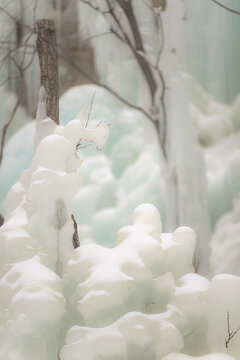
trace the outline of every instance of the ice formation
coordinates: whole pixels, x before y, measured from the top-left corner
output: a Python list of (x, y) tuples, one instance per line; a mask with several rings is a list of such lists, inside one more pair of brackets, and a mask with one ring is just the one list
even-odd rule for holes
[[(210, 281), (194, 272), (192, 261), (196, 235), (191, 228), (181, 227), (170, 233), (163, 233), (161, 217), (156, 207), (150, 204), (141, 204), (133, 210), (132, 225), (125, 226), (118, 231), (113, 249), (94, 243), (82, 245), (74, 250), (72, 240), (74, 230), (71, 215), (73, 211), (73, 198), (80, 187), (81, 175), (77, 170), (81, 162), (75, 151), (80, 139), (93, 142), (100, 149), (103, 145), (109, 130), (103, 123), (92, 129), (85, 128), (84, 114), (80, 113), (76, 119), (61, 127), (46, 118), (40, 122), (36, 139), (37, 148), (33, 157), (31, 169), (24, 171), (19, 180), (9, 191), (6, 201), (7, 217), (0, 231), (1, 260), (0, 301), (1, 322), (0, 327), (0, 355), (2, 359), (19, 360), (56, 360), (77, 360), (82, 356), (85, 360), (136, 359), (140, 360), (167, 359), (231, 359), (240, 360), (239, 336), (240, 312), (239, 308), (240, 278), (232, 275), (218, 275)], [(235, 335), (228, 339), (228, 335), (236, 331)]]
[(56, 125), (50, 118), (40, 119), (35, 143), (36, 147), (32, 162), (31, 169), (24, 171), (17, 182), (9, 191), (6, 200), (6, 208), (7, 214), (4, 225), (0, 228), (0, 269), (1, 279), (0, 283), (1, 295), (1, 345), (0, 350), (1, 358), (32, 360), (33, 350), (35, 359), (48, 359), (55, 358), (57, 350), (59, 327), (65, 313), (65, 299), (62, 293), (62, 283), (61, 276), (73, 248), (72, 239), (74, 231), (74, 226), (71, 216), (73, 212), (72, 199), (80, 187), (81, 176), (77, 169), (82, 162), (77, 155), (77, 146), (83, 141), (88, 141), (95, 144), (99, 150), (103, 146), (109, 131), (108, 126), (102, 123), (94, 129), (85, 128), (85, 114), (80, 112), (77, 119), (70, 121), (65, 127)]
[[(167, 162), (162, 161), (162, 157), (158, 154), (158, 161), (160, 165), (162, 177), (163, 198), (166, 199), (164, 209), (164, 227), (169, 231), (173, 231), (175, 227), (187, 223), (195, 229), (202, 245), (202, 250), (205, 254), (203, 258), (207, 261), (208, 253), (208, 244), (206, 240), (209, 236), (209, 226), (207, 206), (207, 194), (202, 151), (197, 144), (197, 140), (184, 95), (184, 90), (179, 88), (176, 80), (178, 71), (185, 63), (184, 23), (185, 9), (183, 2), (171, 1), (164, 11), (160, 12), (161, 4), (157, 3), (153, 5), (151, 1), (143, 1), (132, 0), (131, 6), (136, 17), (140, 37), (143, 43), (144, 57), (152, 64), (160, 64), (160, 71), (163, 75), (165, 86), (172, 91), (166, 91), (164, 98), (164, 103), (167, 109), (167, 123), (166, 144)], [(112, 24), (111, 17), (104, 16), (99, 12), (92, 9), (83, 2), (79, 2), (79, 22), (81, 29), (91, 40), (95, 55), (97, 71), (102, 82), (107, 84), (125, 98), (133, 103), (147, 109), (151, 109), (151, 102), (148, 88), (144, 76), (138, 65), (130, 48), (113, 35), (106, 42), (105, 38), (96, 36), (100, 33), (110, 33)], [(131, 40), (134, 36), (124, 14), (116, 4), (114, 8), (121, 24), (125, 30)], [(156, 99), (160, 99), (160, 95), (162, 91), (162, 86), (153, 70), (156, 65), (152, 69), (153, 76), (156, 80), (157, 89), (154, 102), (154, 110), (163, 108)], [(161, 18), (162, 26), (155, 25), (154, 15)], [(101, 1), (96, 3), (102, 9), (107, 9), (107, 4)], [(159, 47), (163, 49), (159, 51), (160, 59), (157, 55)], [(156, 142), (156, 153), (160, 148)], [(123, 76), (119, 76), (119, 67)], [(163, 38), (162, 27), (164, 28), (164, 41)], [(108, 61), (109, 67), (105, 66)], [(193, 197), (196, 201), (192, 202)]]
[[(105, 121), (112, 124), (110, 135), (101, 153), (95, 153), (91, 147), (78, 151), (84, 159), (81, 169), (83, 177), (83, 182), (74, 200), (74, 213), (81, 235), (82, 243), (96, 241), (100, 244), (107, 246), (113, 246), (115, 234), (119, 228), (130, 221), (131, 213), (136, 206), (144, 202), (151, 202), (159, 208), (164, 222), (164, 199), (162, 174), (157, 153), (157, 144), (153, 142), (153, 137), (137, 112), (129, 109), (124, 109), (105, 91), (93, 85), (84, 85), (84, 86), (72, 88), (60, 98), (60, 114), (62, 124), (66, 125), (68, 121), (76, 117), (80, 105), (91, 100), (92, 94), (96, 92), (90, 125), (94, 126), (101, 122)], [(232, 201), (240, 191), (239, 156), (239, 132), (218, 139), (217, 143), (204, 147), (208, 185), (208, 197), (210, 217), (213, 228), (220, 217), (232, 209)], [(30, 166), (32, 153), (34, 123), (30, 123), (13, 136), (6, 145), (4, 161), (0, 170), (1, 200), (23, 170)], [(202, 105), (198, 104), (198, 112), (201, 119), (204, 113), (205, 103), (210, 104), (212, 100), (205, 92), (190, 80), (188, 85), (194, 104), (198, 99)], [(237, 127), (238, 122), (236, 100), (229, 113), (230, 118), (226, 121)], [(215, 102), (216, 116), (219, 116), (220, 108)], [(237, 270), (238, 262), (231, 269)], [(216, 257), (213, 265), (209, 266), (212, 268), (216, 266)], [(201, 120), (199, 121), (199, 127), (201, 127)], [(230, 272), (226, 267), (224, 271)], [(26, 143), (25, 138), (30, 139)], [(198, 243), (201, 249), (202, 244)], [(209, 128), (208, 133), (212, 133)]]
[[(178, 132), (172, 133), (175, 161), (181, 182), (186, 184), (181, 188), (181, 199), (178, 205), (183, 209), (180, 224), (189, 224), (204, 239), (211, 239), (206, 233), (208, 208), (209, 212), (215, 247), (217, 242), (216, 233), (220, 240), (217, 222), (221, 216), (232, 210), (232, 202), (240, 191), (239, 172), (239, 119), (238, 74), (237, 70), (239, 53), (239, 46), (227, 41), (224, 46), (229, 49), (228, 54), (233, 54), (233, 44), (235, 56), (218, 56), (218, 62), (216, 66), (214, 53), (222, 51), (219, 40), (222, 31), (212, 31), (212, 29), (224, 28), (229, 39), (236, 35), (238, 30), (237, 17), (204, 0), (195, 5), (190, 1), (181, 2), (172, 0), (162, 14), (165, 37), (165, 42), (161, 66), (171, 91), (167, 92), (171, 98), (167, 106), (169, 123)], [(88, 85), (83, 87), (70, 89), (61, 99), (61, 120), (63, 124), (75, 117), (79, 104), (89, 100), (96, 91), (92, 115), (94, 124), (105, 119), (113, 124), (111, 135), (101, 156), (97, 156), (88, 148), (82, 168), (83, 177), (83, 185), (74, 200), (74, 212), (82, 238), (82, 242), (96, 242), (112, 247), (117, 229), (127, 223), (135, 206), (143, 202), (152, 202), (160, 209), (165, 227), (163, 178), (155, 143), (151, 131), (136, 111), (122, 108), (115, 99), (98, 87)], [(134, 103), (148, 104), (149, 98), (144, 86), (144, 80), (138, 69), (134, 64), (134, 59), (124, 44), (118, 43), (110, 34), (102, 37), (93, 37), (92, 42), (97, 57), (96, 65), (101, 79)], [(10, 185), (14, 183), (22, 170), (30, 165), (31, 144), (23, 140), (25, 136), (31, 139), (33, 124), (28, 126), (10, 139), (6, 147), (4, 162), (0, 170), (1, 203)], [(140, 26), (141, 35), (148, 53), (154, 57), (157, 48), (151, 13), (147, 7), (148, 1), (140, 2), (132, 1)], [(107, 30), (106, 23), (97, 13), (79, 2), (79, 17), (84, 28), (85, 35), (96, 35)], [(191, 73), (204, 88), (211, 92), (214, 96), (208, 94), (195, 82), (188, 80), (189, 94), (191, 102), (191, 119), (186, 110), (189, 104), (174, 89), (174, 79), (180, 63), (181, 69), (187, 64), (185, 70)], [(208, 186), (208, 205), (202, 194), (204, 171), (191, 120), (195, 122), (199, 139), (204, 148)], [(199, 247), (204, 248), (208, 246), (208, 241), (204, 244), (198, 235)], [(222, 255), (214, 258), (214, 263), (223, 259)], [(231, 0), (235, 8), (240, 7), (236, 0)], [(192, 196), (196, 199), (193, 212)], [(237, 263), (230, 268), (237, 270)], [(186, 36), (184, 40), (184, 28), (186, 24)], [(121, 78), (119, 78), (119, 66), (121, 66)], [(44, 1), (41, 11), (47, 6)], [(224, 82), (219, 81), (219, 77), (224, 78)], [(209, 24), (206, 28), (204, 19)], [(203, 53), (207, 60), (203, 61)]]
[[(191, 228), (181, 227), (171, 234), (162, 233), (161, 218), (156, 208), (149, 204), (142, 204), (133, 211), (133, 224), (120, 229), (117, 235), (114, 248), (109, 249), (96, 244), (86, 244), (75, 250), (66, 268), (65, 284), (73, 284), (68, 294), (69, 324), (65, 343), (60, 352), (61, 360), (78, 360), (80, 354), (87, 360), (110, 359), (166, 359), (198, 359), (202, 360), (239, 359), (239, 332), (227, 343), (229, 332), (237, 331), (240, 321), (240, 314), (237, 295), (240, 290), (240, 278), (230, 275), (218, 275), (210, 281), (193, 272), (192, 257), (195, 245), (195, 233)], [(229, 329), (227, 320), (229, 316)]]
[(233, 203), (233, 207), (231, 211), (225, 214), (218, 220), (214, 234), (211, 243), (211, 267), (215, 273), (220, 273), (225, 272), (234, 274), (240, 276), (239, 262), (240, 263), (239, 241), (240, 223), (240, 193)]

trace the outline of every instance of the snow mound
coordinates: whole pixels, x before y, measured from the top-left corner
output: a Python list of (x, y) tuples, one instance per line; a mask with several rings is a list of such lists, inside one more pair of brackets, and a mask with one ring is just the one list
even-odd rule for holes
[(35, 141), (36, 147), (32, 162), (31, 169), (24, 171), (15, 185), (9, 190), (6, 200), (7, 215), (4, 223), (0, 229), (0, 257), (1, 261), (0, 270), (1, 277), (0, 284), (1, 297), (0, 302), (0, 338), (6, 341), (0, 341), (0, 358), (32, 360), (34, 352), (34, 359), (52, 359), (56, 358), (59, 345), (59, 333), (66, 311), (66, 302), (63, 293), (61, 277), (68, 259), (77, 243), (73, 241), (76, 236), (76, 226), (73, 220), (73, 198), (81, 185), (81, 174), (76, 171), (83, 161), (78, 158), (77, 149), (83, 140), (95, 144), (99, 150), (104, 144), (109, 130), (107, 125), (101, 124), (94, 129), (87, 129), (84, 114), (79, 114), (79, 118), (71, 121), (64, 127), (56, 125), (51, 119), (46, 118), (39, 122)]
[(129, 313), (113, 324), (104, 328), (85, 328), (75, 326), (67, 333), (66, 344), (61, 351), (60, 355), (62, 360), (66, 360), (70, 359), (75, 360), (79, 359), (79, 353), (85, 360), (102, 359), (140, 359), (153, 357), (154, 358), (160, 358), (173, 349), (176, 351), (181, 349), (183, 342), (181, 334), (172, 324), (165, 320), (163, 314), (151, 315), (147, 315), (135, 312)]
[(182, 354), (178, 354), (174, 353), (175, 354), (170, 354), (161, 359), (164, 360), (233, 360), (235, 359), (231, 356), (223, 354), (215, 353), (217, 354), (212, 354), (204, 356), (191, 356)]
[[(67, 264), (66, 269), (65, 284), (72, 284), (71, 289), (68, 293), (69, 309), (69, 327), (66, 337), (66, 342), (60, 353), (60, 360), (77, 359), (79, 353), (84, 354), (84, 358), (93, 360), (104, 359), (157, 359), (169, 354), (169, 359), (182, 359), (218, 359), (216, 352), (220, 353), (219, 359), (239, 359), (239, 335), (240, 313), (238, 303), (238, 295), (240, 291), (240, 278), (232, 275), (219, 275), (210, 280), (193, 272), (192, 260), (195, 244), (195, 232), (187, 227), (180, 227), (171, 234), (162, 233), (160, 214), (152, 204), (143, 204), (134, 209), (132, 225), (121, 228), (116, 236), (115, 247), (110, 249), (96, 244), (86, 244), (75, 250)], [(228, 340), (228, 331), (237, 333)]]

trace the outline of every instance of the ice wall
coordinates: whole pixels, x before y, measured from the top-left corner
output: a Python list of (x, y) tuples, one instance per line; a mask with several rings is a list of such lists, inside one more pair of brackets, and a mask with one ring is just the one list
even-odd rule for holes
[[(74, 213), (78, 223), (79, 233), (82, 243), (92, 241), (108, 247), (113, 246), (115, 236), (119, 228), (130, 221), (130, 217), (134, 208), (144, 202), (150, 202), (159, 208), (162, 214), (162, 220), (164, 225), (164, 204), (162, 176), (156, 149), (157, 145), (154, 141), (154, 135), (142, 120), (138, 113), (132, 110), (123, 109), (115, 99), (104, 90), (96, 86), (90, 85), (72, 88), (60, 98), (60, 115), (61, 121), (64, 125), (77, 115), (80, 107), (86, 102), (90, 103), (93, 94), (95, 93), (94, 103), (91, 113), (89, 124), (91, 128), (102, 121), (111, 124), (111, 132), (101, 153), (96, 153), (92, 146), (79, 150), (79, 154), (84, 160), (80, 170), (83, 175), (83, 182), (74, 201)], [(197, 127), (200, 141), (204, 143), (204, 155), (206, 163), (206, 172), (208, 183), (208, 199), (211, 224), (213, 228), (221, 215), (232, 210), (232, 201), (240, 191), (239, 172), (239, 134), (235, 132), (239, 129), (238, 100), (230, 107), (216, 102), (191, 80), (187, 85), (192, 96), (191, 114)], [(14, 184), (22, 171), (30, 166), (33, 149), (34, 122), (26, 126), (10, 139), (5, 148), (5, 156), (0, 170), (1, 204), (3, 210), (3, 201), (10, 186)], [(189, 139), (182, 150), (190, 158), (191, 154), (188, 150)], [(198, 217), (197, 213), (192, 212), (191, 217), (195, 216), (198, 228), (202, 225), (197, 222)], [(186, 176), (191, 170), (190, 164), (186, 172)], [(214, 267), (210, 265), (204, 273)], [(195, 205), (201, 208), (199, 200)], [(236, 271), (238, 266), (237, 261), (234, 267)], [(191, 213), (191, 201), (188, 209)], [(182, 224), (188, 224), (187, 218)]]
[(240, 275), (239, 263), (240, 261), (239, 240), (238, 236), (240, 227), (239, 217), (240, 213), (240, 198), (238, 194), (233, 203), (233, 208), (229, 212), (225, 214), (218, 220), (213, 236), (211, 243), (211, 267), (215, 273), (219, 273), (224, 272)]
[[(119, 228), (130, 221), (132, 211), (135, 207), (143, 202), (150, 202), (157, 206), (163, 213), (163, 200), (161, 180), (161, 172), (158, 161), (157, 152), (153, 149), (158, 146), (153, 140), (153, 136), (149, 136), (153, 144), (150, 145), (141, 116), (135, 111), (122, 108), (108, 92), (91, 84), (73, 88), (64, 94), (60, 100), (60, 120), (64, 125), (77, 115), (80, 107), (86, 103), (90, 103), (93, 94), (95, 93), (94, 101), (89, 123), (90, 127), (96, 126), (100, 121), (110, 124), (111, 132), (101, 153), (97, 153), (91, 146), (78, 151), (79, 155), (84, 159), (81, 169), (83, 176), (83, 183), (74, 201), (74, 213), (78, 222), (80, 238), (82, 242), (90, 239), (106, 246), (113, 246), (115, 235)], [(17, 133), (6, 145), (4, 162), (0, 169), (1, 209), (3, 213), (3, 201), (10, 186), (14, 184), (23, 170), (30, 166), (33, 149), (33, 142), (34, 124), (30, 124)], [(29, 143), (23, 140), (29, 138)]]
[[(171, 230), (172, 226), (188, 224), (195, 228), (199, 236), (199, 242), (203, 252), (203, 258), (207, 263), (208, 252), (207, 247), (210, 234), (207, 206), (207, 194), (203, 155), (197, 143), (197, 139), (188, 110), (189, 104), (186, 96), (178, 78), (178, 73), (185, 65), (184, 16), (185, 12), (184, 3), (177, 1), (170, 1), (164, 10), (158, 9), (151, 10), (151, 2), (132, 1), (132, 5), (144, 46), (145, 56), (150, 63), (155, 64), (158, 51), (162, 52), (158, 65), (164, 78), (166, 89), (165, 103), (167, 116), (167, 132), (166, 139), (167, 165), (161, 162), (161, 156), (158, 157), (162, 174), (165, 202), (165, 227)], [(129, 47), (118, 39), (114, 34), (109, 33), (111, 16), (106, 18), (88, 6), (80, 3), (79, 18), (80, 27), (92, 38), (92, 42), (95, 53), (95, 62), (101, 81), (107, 84), (130, 101), (137, 104), (145, 109), (151, 109), (151, 101), (149, 95), (149, 90), (143, 75)], [(116, 5), (115, 10), (129, 38), (133, 41), (133, 36), (126, 19), (120, 8)], [(159, 12), (160, 21), (162, 25), (156, 26), (156, 20), (153, 15), (154, 11)], [(95, 2), (103, 12), (106, 7), (105, 1)], [(158, 89), (155, 97), (160, 97), (162, 86), (156, 80)], [(119, 69), (121, 69), (121, 75), (119, 78)], [(104, 65), (108, 62), (108, 68)], [(131, 68), (135, 63), (135, 69)], [(106, 35), (97, 36), (102, 33)]]
[[(205, 0), (198, 1), (186, 0), (186, 20), (187, 29), (186, 34), (189, 71), (204, 88), (208, 91), (219, 101), (225, 103), (232, 103), (240, 91), (239, 87), (240, 77), (239, 71), (240, 53), (240, 45), (238, 39), (240, 35), (239, 15), (227, 11), (211, 1)], [(240, 5), (238, 0), (223, 0), (220, 2), (230, 8), (240, 11)]]

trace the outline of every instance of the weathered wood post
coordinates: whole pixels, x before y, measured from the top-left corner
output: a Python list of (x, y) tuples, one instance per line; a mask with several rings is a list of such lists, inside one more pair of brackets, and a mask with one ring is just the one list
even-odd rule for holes
[(41, 19), (36, 22), (37, 39), (36, 43), (40, 66), (41, 74), (41, 84), (46, 90), (48, 95), (47, 102), (47, 115), (59, 125), (59, 103), (58, 80), (58, 58), (55, 26), (53, 21), (48, 19)]

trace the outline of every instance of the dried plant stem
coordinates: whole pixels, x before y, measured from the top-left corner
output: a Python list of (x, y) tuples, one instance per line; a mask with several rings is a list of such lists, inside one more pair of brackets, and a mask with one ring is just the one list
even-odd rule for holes
[(228, 337), (225, 341), (225, 345), (227, 349), (228, 348), (230, 340), (237, 334), (240, 329), (240, 325), (237, 329), (238, 330), (232, 331), (230, 329), (230, 319), (229, 310), (227, 313), (227, 329)]

